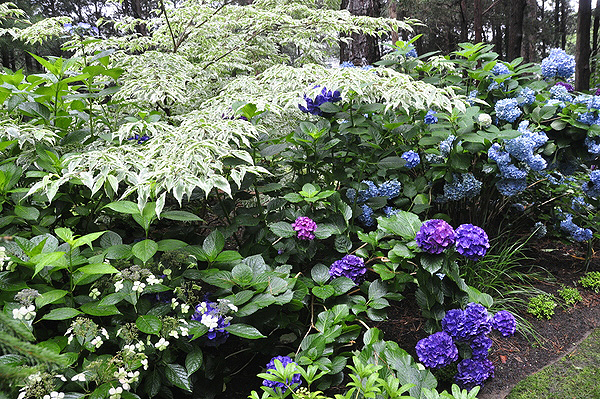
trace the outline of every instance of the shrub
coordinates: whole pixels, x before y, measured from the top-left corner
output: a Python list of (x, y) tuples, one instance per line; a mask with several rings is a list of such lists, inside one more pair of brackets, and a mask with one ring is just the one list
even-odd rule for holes
[(539, 319), (545, 318), (549, 320), (554, 314), (554, 309), (557, 305), (553, 298), (553, 295), (549, 294), (541, 294), (537, 296), (532, 298), (531, 299), (528, 305), (527, 312), (535, 316)]

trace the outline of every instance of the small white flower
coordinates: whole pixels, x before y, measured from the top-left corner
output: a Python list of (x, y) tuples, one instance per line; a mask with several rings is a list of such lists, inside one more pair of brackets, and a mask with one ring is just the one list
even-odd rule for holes
[(117, 292), (124, 288), (123, 280), (119, 280), (114, 284), (115, 286), (115, 292)]
[(127, 344), (123, 346), (123, 351), (129, 354), (134, 354), (136, 349), (134, 344)]
[(187, 314), (188, 313), (190, 309), (190, 305), (183, 303), (185, 304), (181, 304), (181, 311), (183, 314)]
[(208, 327), (209, 329), (213, 329), (218, 327), (218, 317), (213, 315), (207, 314), (203, 314), (201, 318), (201, 323)]
[(135, 291), (141, 294), (143, 291), (146, 285), (146, 284), (139, 281), (135, 281), (133, 284), (132, 291)]
[(172, 330), (169, 332), (169, 336), (171, 336), (175, 338), (176, 339), (180, 338), (179, 337), (179, 332), (176, 330)]
[(72, 341), (74, 337), (75, 336), (71, 334), (71, 335), (68, 336), (68, 343), (69, 345)]
[(46, 395), (42, 398), (47, 399), (60, 399), (64, 398), (65, 394), (62, 392), (58, 392), (54, 391), (49, 394), (50, 395)]
[(159, 341), (154, 345), (159, 351), (162, 351), (166, 349), (170, 342), (161, 337)]
[(186, 327), (180, 327), (181, 335), (184, 336), (188, 336), (189, 334), (189, 329)]
[(26, 395), (27, 395), (26, 388), (24, 387), (20, 389), (20, 392), (17, 398), (18, 399), (25, 399)]
[(90, 291), (89, 296), (93, 299), (97, 299), (101, 294), (101, 292), (97, 289), (99, 288), (94, 288)]
[(127, 375), (127, 374), (126, 370), (122, 367), (120, 367), (118, 371), (116, 371), (113, 373), (114, 377), (120, 380), (120, 381), (126, 377)]
[(100, 336), (96, 336), (93, 340), (92, 338), (91, 344), (97, 348), (99, 348), (103, 343), (103, 341), (101, 337)]
[(141, 341), (140, 341), (136, 343), (135, 346), (138, 351), (143, 351), (145, 348), (145, 344)]
[(162, 279), (156, 278), (152, 273), (151, 275), (147, 277), (146, 281), (148, 285), (151, 285), (160, 284), (164, 281)]
[(85, 382), (86, 380), (86, 376), (84, 372), (77, 374), (72, 377), (71, 380), (72, 381), (76, 381)]
[(171, 305), (172, 309), (176, 309), (176, 307), (180, 304), (178, 303), (176, 298), (172, 298), (171, 303)]
[(125, 382), (122, 382), (122, 388), (127, 391), (131, 390), (130, 389), (130, 387), (129, 383)]
[(142, 359), (141, 361), (142, 367), (143, 365), (144, 370), (148, 370), (148, 359)]
[(122, 387), (118, 387), (114, 388), (115, 387), (109, 389), (109, 391), (110, 399), (120, 399), (123, 392), (123, 388)]
[(60, 379), (61, 381), (66, 382), (67, 380), (64, 375), (60, 374), (56, 374), (58, 375), (55, 375), (55, 377)]
[(228, 306), (233, 312), (237, 312), (238, 311), (238, 307), (235, 305), (231, 303), (229, 303)]
[(100, 330), (101, 334), (105, 336), (107, 338), (105, 339), (109, 339), (109, 335), (106, 329), (105, 328), (101, 328)]

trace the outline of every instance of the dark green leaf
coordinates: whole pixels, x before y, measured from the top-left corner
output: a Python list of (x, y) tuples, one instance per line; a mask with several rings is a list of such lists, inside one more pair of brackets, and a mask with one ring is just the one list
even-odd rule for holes
[(82, 312), (76, 309), (67, 307), (53, 309), (47, 314), (40, 319), (45, 320), (63, 320), (70, 319), (82, 313)]
[(185, 390), (191, 392), (191, 385), (189, 379), (188, 373), (184, 367), (178, 364), (167, 364), (165, 367), (165, 373), (167, 380), (175, 386)]
[(148, 334), (159, 335), (162, 327), (162, 321), (158, 317), (151, 315), (141, 315), (136, 320), (136, 325), (139, 330), (144, 333)]
[(232, 324), (224, 329), (234, 335), (241, 337), (241, 338), (252, 339), (267, 338), (262, 334), (255, 327), (245, 324), (238, 323), (236, 324)]
[(53, 290), (44, 293), (40, 296), (35, 298), (36, 305), (38, 309), (44, 307), (45, 305), (54, 303), (65, 296), (68, 292), (64, 290)]
[(154, 241), (150, 239), (146, 239), (139, 242), (134, 245), (131, 250), (134, 256), (135, 256), (139, 259), (144, 263), (154, 256), (158, 249), (158, 244)]
[(328, 282), (331, 276), (330, 276), (328, 268), (322, 264), (316, 264), (311, 270), (311, 277), (316, 284), (322, 285)]
[(279, 237), (286, 238), (292, 237), (296, 235), (296, 231), (293, 229), (291, 224), (286, 222), (281, 221), (276, 223), (269, 224), (269, 228), (273, 233)]
[(191, 375), (197, 371), (202, 366), (203, 362), (203, 352), (199, 348), (195, 348), (195, 349), (188, 353), (186, 357), (185, 364), (188, 375)]
[(201, 222), (202, 220), (201, 218), (194, 214), (189, 212), (183, 211), (166, 211), (161, 214), (161, 217), (164, 218), (172, 220), (181, 221), (186, 221)]
[(442, 268), (444, 261), (444, 255), (436, 255), (424, 254), (421, 258), (421, 266), (426, 270), (432, 275), (437, 272)]
[(335, 288), (330, 285), (326, 285), (322, 286), (314, 286), (312, 289), (312, 293), (319, 298), (324, 300), (334, 295), (335, 293)]

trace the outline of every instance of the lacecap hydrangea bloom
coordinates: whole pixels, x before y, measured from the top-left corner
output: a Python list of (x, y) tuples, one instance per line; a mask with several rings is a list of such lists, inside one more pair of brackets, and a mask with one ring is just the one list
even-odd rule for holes
[(471, 260), (479, 260), (485, 255), (490, 246), (488, 237), (485, 231), (480, 227), (469, 224), (462, 224), (455, 230), (456, 236), (455, 246), (457, 252)]
[[(278, 392), (284, 394), (288, 388), (286, 386), (297, 386), (301, 384), (301, 374), (296, 372), (293, 376), (291, 381), (287, 379), (286, 384), (281, 382), (268, 380), (263, 380), (262, 385), (268, 387), (272, 388)], [(276, 371), (276, 366), (275, 361), (277, 360), (281, 363), (284, 368), (291, 363), (296, 365), (289, 356), (277, 356), (272, 358), (266, 366), (266, 374), (274, 374), (274, 371)]]
[(298, 217), (292, 225), (292, 227), (297, 233), (298, 239), (303, 240), (313, 240), (315, 237), (315, 232), (317, 228), (317, 224), (311, 219), (308, 217), (302, 216)]
[(319, 106), (327, 102), (336, 102), (341, 100), (341, 93), (335, 89), (335, 91), (329, 90), (325, 87), (323, 87), (320, 94), (317, 95), (314, 100), (309, 97), (305, 94), (304, 99), (306, 102), (306, 107), (301, 104), (297, 105), (301, 111), (305, 113), (309, 113), (314, 115), (321, 116), (323, 113)]
[(493, 329), (497, 330), (502, 336), (506, 337), (514, 335), (516, 330), (516, 321), (512, 313), (503, 310), (496, 313), (493, 318), (492, 325)]
[(231, 317), (226, 316), (229, 309), (224, 307), (227, 305), (214, 302), (205, 302), (200, 303), (195, 309), (195, 312), (190, 319), (198, 321), (208, 327), (208, 331), (206, 335), (209, 344), (214, 345), (218, 345), (224, 343), (227, 339), (230, 333), (224, 329), (230, 325)]
[(444, 332), (437, 332), (419, 341), (416, 346), (416, 352), (420, 362), (427, 367), (435, 369), (447, 366), (458, 359), (458, 349), (449, 335)]
[(446, 248), (450, 247), (454, 244), (456, 236), (455, 232), (449, 224), (443, 220), (439, 219), (432, 219), (424, 222), (416, 236), (416, 241), (420, 249), (431, 254), (441, 254)]
[(433, 110), (428, 110), (424, 118), (425, 125), (426, 124), (434, 124), (438, 122), (438, 118), (435, 116), (437, 113), (437, 112)]
[(346, 277), (351, 279), (357, 285), (364, 281), (367, 269), (362, 258), (354, 255), (346, 255), (340, 260), (335, 261), (329, 268), (329, 273), (332, 278), (341, 277)]
[(549, 79), (557, 77), (567, 79), (572, 76), (575, 71), (575, 60), (574, 56), (569, 55), (563, 50), (559, 48), (556, 48), (551, 50), (548, 56), (541, 62), (542, 74), (543, 77)]
[(410, 150), (408, 151), (403, 153), (401, 157), (403, 159), (406, 161), (405, 168), (406, 166), (409, 170), (415, 167), (420, 164), (420, 158), (418, 153), (414, 151)]
[(496, 115), (498, 119), (505, 120), (512, 123), (520, 116), (521, 116), (522, 112), (518, 105), (517, 99), (512, 98), (508, 98), (506, 99), (502, 99), (497, 101), (495, 105), (495, 109)]

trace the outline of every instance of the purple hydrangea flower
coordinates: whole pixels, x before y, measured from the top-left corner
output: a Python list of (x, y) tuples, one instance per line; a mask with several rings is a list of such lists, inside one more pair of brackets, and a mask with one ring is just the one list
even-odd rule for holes
[(316, 96), (314, 100), (309, 97), (305, 94), (304, 98), (306, 102), (306, 107), (300, 104), (298, 106), (301, 111), (305, 113), (309, 113), (314, 115), (321, 116), (323, 113), (320, 108), (321, 105), (327, 102), (336, 102), (341, 100), (341, 93), (335, 89), (335, 91), (329, 90), (325, 87), (323, 87), (320, 94)]
[(138, 144), (141, 144), (146, 141), (150, 139), (150, 137), (149, 136), (145, 134), (140, 136), (139, 134), (136, 134), (132, 137), (128, 138), (128, 140), (133, 140), (137, 141)]
[(209, 344), (215, 346), (219, 345), (225, 342), (229, 336), (229, 332), (224, 329), (230, 325), (230, 317), (225, 316), (227, 310), (220, 309), (219, 304), (214, 302), (201, 302), (196, 308), (194, 313), (191, 318), (193, 320), (199, 321), (209, 329), (206, 335)]
[(416, 241), (418, 245), (422, 250), (431, 254), (440, 254), (447, 248), (453, 245), (455, 241), (456, 234), (452, 227), (446, 222), (440, 219), (430, 219), (432, 220), (425, 221), (416, 235)]
[(358, 285), (364, 280), (366, 272), (366, 268), (363, 259), (357, 256), (353, 255), (346, 255), (340, 260), (335, 261), (329, 268), (329, 272), (330, 276), (334, 278), (339, 277), (348, 277)]
[(457, 252), (471, 260), (478, 260), (485, 255), (490, 246), (488, 237), (485, 231), (480, 227), (469, 224), (461, 224), (456, 230), (456, 241), (455, 243)]
[(483, 386), (484, 381), (494, 377), (494, 367), (491, 361), (487, 359), (480, 360), (468, 359), (463, 359), (457, 366), (458, 371), (455, 377), (455, 381), (461, 388), (470, 390), (476, 386)]
[(420, 164), (420, 159), (419, 154), (414, 151), (410, 150), (411, 151), (404, 152), (401, 157), (402, 159), (406, 160), (406, 162), (405, 166), (409, 169), (411, 169), (415, 167)]
[(492, 327), (490, 318), (486, 308), (481, 305), (474, 303), (469, 303), (464, 311), (459, 309), (453, 309), (448, 311), (442, 321), (442, 329), (457, 341), (469, 341), (475, 337), (485, 335), (490, 332)]
[(437, 332), (419, 341), (416, 346), (416, 351), (420, 362), (427, 367), (432, 368), (439, 368), (447, 366), (458, 359), (458, 349), (449, 335), (444, 332)]
[[(286, 384), (289, 386), (297, 386), (301, 384), (301, 374), (296, 372), (293, 376), (291, 381), (287, 380), (285, 384), (281, 382), (267, 380), (265, 379), (261, 385), (272, 388), (277, 391), (284, 394), (287, 389)], [(296, 365), (289, 356), (277, 356), (272, 358), (266, 366), (266, 374), (273, 374), (276, 369), (275, 361), (278, 360), (280, 361), (284, 368), (291, 363)]]
[(313, 240), (315, 237), (314, 231), (315, 232), (317, 228), (317, 224), (311, 219), (308, 217), (302, 216), (298, 217), (292, 225), (292, 227), (297, 233), (298, 239), (303, 240)]
[(435, 116), (437, 113), (437, 112), (433, 110), (428, 110), (424, 118), (425, 125), (426, 124), (434, 124), (438, 122), (438, 118)]
[(509, 312), (504, 310), (498, 312), (494, 315), (492, 324), (493, 328), (502, 334), (502, 336), (506, 337), (514, 335), (516, 328), (516, 321), (513, 315)]
[(471, 341), (470, 346), (472, 350), (471, 359), (478, 360), (483, 360), (487, 358), (490, 349), (492, 345), (492, 340), (484, 335), (480, 335), (482, 336), (477, 336)]
[(555, 86), (558, 85), (565, 87), (568, 92), (570, 93), (574, 91), (575, 90), (573, 86), (571, 84), (564, 82), (557, 82), (555, 85)]
[(468, 334), (465, 329), (464, 315), (464, 311), (460, 309), (452, 309), (447, 311), (444, 318), (442, 320), (442, 328), (445, 332), (458, 341), (463, 341), (467, 339)]

